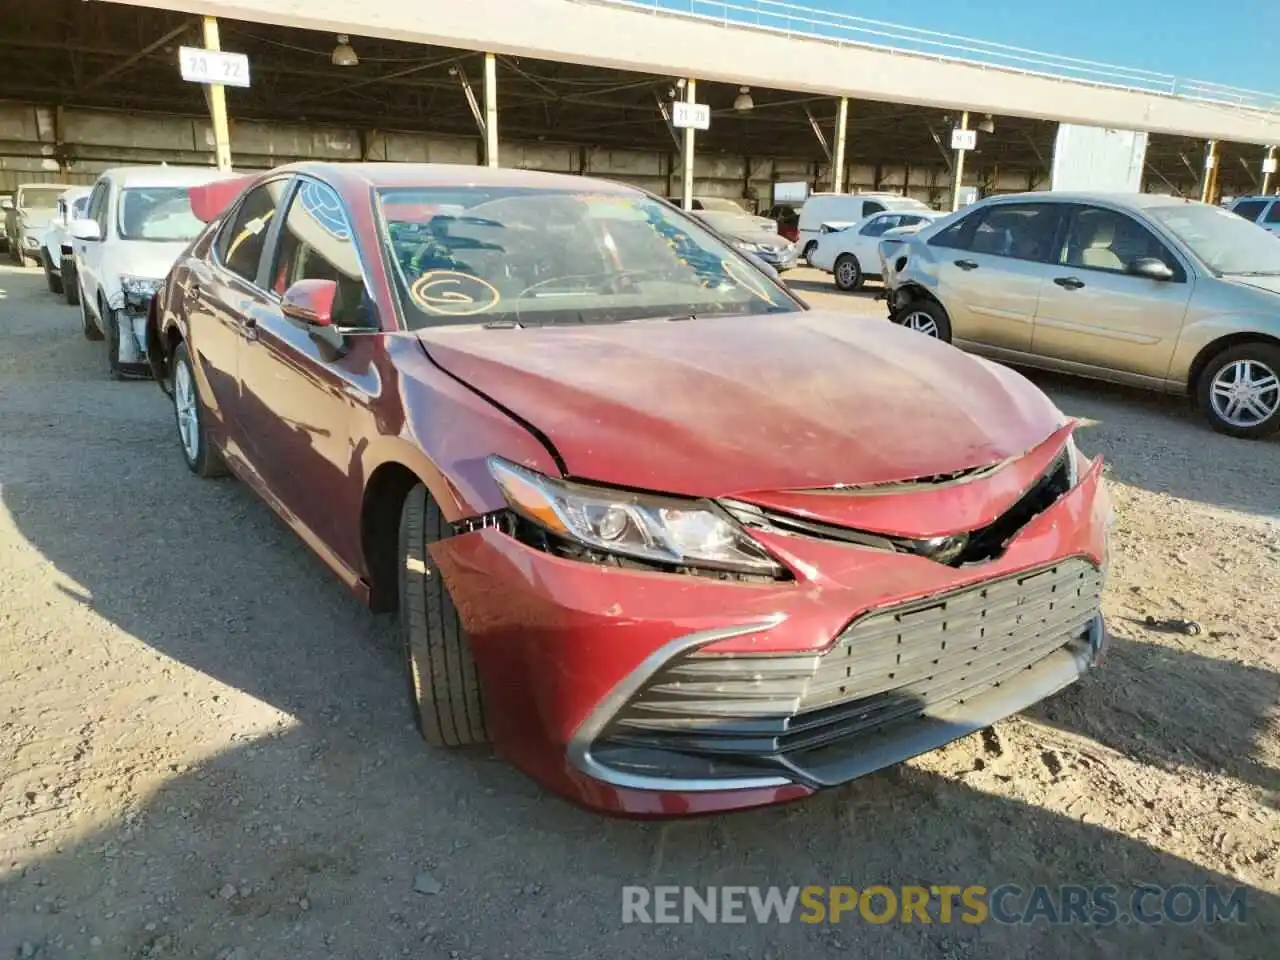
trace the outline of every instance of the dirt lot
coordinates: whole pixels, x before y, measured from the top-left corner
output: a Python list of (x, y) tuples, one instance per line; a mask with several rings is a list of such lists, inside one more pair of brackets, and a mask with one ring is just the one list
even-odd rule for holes
[[(81, 338), (78, 313), (47, 294), (38, 272), (0, 269), (0, 957), (178, 957), (226, 960), (341, 958), (762, 958), (847, 956), (981, 958), (1027, 956), (1276, 958), (1280, 923), (1280, 441), (1252, 444), (1212, 435), (1183, 404), (1079, 382), (1036, 377), (1066, 411), (1089, 420), (1080, 445), (1110, 460), (1119, 520), (1106, 608), (1115, 643), (1106, 669), (1060, 698), (937, 753), (789, 808), (668, 824), (605, 820), (548, 796), (488, 752), (428, 753), (410, 727), (391, 624), (369, 618), (271, 513), (236, 481), (200, 482), (182, 466), (166, 402), (153, 384), (109, 382), (104, 349)], [(625, 884), (1114, 884), (1125, 890), (1135, 883), (1247, 886), (1247, 918), (1241, 925), (985, 926), (900, 924), (623, 926), (620, 888)], [(883, 322), (879, 303), (832, 293), (816, 275), (799, 272), (793, 283), (816, 303), (850, 311), (852, 322)], [(1195, 617), (1206, 631), (1192, 638), (1145, 629), (1145, 615)]]

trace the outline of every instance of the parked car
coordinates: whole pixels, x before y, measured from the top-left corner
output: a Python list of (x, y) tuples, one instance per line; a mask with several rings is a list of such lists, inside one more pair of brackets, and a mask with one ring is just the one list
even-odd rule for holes
[(10, 258), (20, 266), (32, 265), (40, 259), (43, 233), (56, 208), (56, 200), (67, 188), (67, 184), (20, 184), (15, 191), (12, 207), (5, 211)]
[(866, 278), (879, 278), (881, 268), (878, 245), (882, 236), (891, 231), (897, 236), (921, 227), (944, 215), (930, 210), (914, 210), (909, 212), (889, 211), (875, 214), (847, 228), (821, 235), (815, 249), (808, 258), (810, 265), (833, 275), (837, 288), (846, 291), (859, 290)]
[(1245, 438), (1261, 438), (1280, 430), (1280, 248), (1257, 226), (1222, 208), (1185, 200), (1145, 195), (1043, 193), (991, 198), (907, 237), (883, 240), (881, 254), (892, 321), (997, 359), (1196, 397), (1212, 427), (1224, 433)]
[(786, 239), (769, 226), (773, 221), (744, 215), (709, 210), (695, 213), (694, 216), (722, 235), (741, 251), (757, 257), (780, 273), (795, 267), (798, 259), (796, 244)]
[(58, 197), (54, 214), (46, 227), (41, 240), (41, 260), (49, 291), (63, 296), (68, 304), (77, 304), (73, 248), (69, 225), (75, 220), (83, 217), (90, 191), (89, 187), (70, 187)]
[(1262, 195), (1235, 198), (1227, 207), (1230, 211), (1252, 222), (1256, 223), (1272, 234), (1280, 234), (1280, 195)]
[[(693, 196), (690, 209), (697, 215), (710, 214), (725, 217), (744, 217), (754, 222), (759, 229), (772, 233), (777, 232), (778, 223), (770, 218), (757, 216), (749, 211), (740, 203), (732, 199), (706, 196)], [(670, 198), (670, 202), (678, 206), (682, 205), (682, 198)]]
[(7, 253), (10, 250), (7, 229), (8, 211), (13, 209), (13, 195), (10, 193), (0, 193), (0, 249)]
[(193, 473), (239, 475), (375, 610), (399, 611), (413, 716), (430, 744), (459, 745), (488, 740), (546, 786), (595, 809), (677, 816), (795, 799), (941, 745), (1052, 694), (1090, 669), (1106, 642), (1099, 611), (1109, 512), (1100, 464), (1075, 450), (1072, 422), (1019, 373), (887, 324), (849, 324), (844, 314), (811, 312), (767, 272), (680, 210), (625, 184), (531, 171), (443, 165), (306, 163), (263, 173), (224, 211), (198, 187), (192, 203), (213, 220), (178, 261), (155, 299), (147, 334), (153, 373), (173, 398), (178, 448)]
[(102, 173), (92, 188), (84, 218), (72, 222), (77, 292), (86, 339), (107, 341), (108, 370), (113, 379), (149, 375), (145, 349), (146, 311), (151, 298), (179, 254), (205, 225), (191, 210), (189, 188), (233, 176), (208, 167), (140, 166), (115, 168)]
[(855, 194), (813, 193), (801, 208), (798, 224), (799, 242), (804, 259), (808, 262), (826, 225), (830, 231), (850, 226), (874, 214), (888, 210), (897, 211), (910, 211), (931, 210), (923, 202), (904, 196), (886, 193), (861, 193)]
[(790, 204), (778, 204), (771, 208), (766, 216), (777, 223), (777, 232), (786, 239), (794, 243), (799, 241), (799, 222), (800, 214), (798, 209)]

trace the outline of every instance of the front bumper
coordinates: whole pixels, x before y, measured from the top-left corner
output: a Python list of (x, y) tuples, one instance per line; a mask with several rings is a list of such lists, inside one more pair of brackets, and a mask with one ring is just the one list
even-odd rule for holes
[(777, 251), (760, 251), (755, 254), (764, 262), (781, 272), (794, 268), (798, 262), (798, 252), (794, 247)]
[(542, 553), (490, 527), (450, 538), (432, 546), (468, 633), (489, 706), (489, 724), (499, 751), (552, 790), (601, 811), (640, 816), (675, 816), (734, 809), (795, 799), (926, 752), (1016, 712), (1073, 682), (1101, 658), (1106, 636), (1098, 611), (1110, 505), (1096, 463), (1076, 487), (1024, 526), (998, 559), (956, 568), (928, 559), (805, 537), (758, 534), (762, 543), (806, 571), (796, 582), (757, 584), (599, 566)]

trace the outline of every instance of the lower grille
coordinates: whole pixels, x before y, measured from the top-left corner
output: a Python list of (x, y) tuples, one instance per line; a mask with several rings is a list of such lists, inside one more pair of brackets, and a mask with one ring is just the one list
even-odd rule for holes
[(1100, 609), (1102, 573), (1086, 559), (1071, 559), (1050, 567), (871, 612), (852, 621), (825, 652), (790, 656), (716, 655), (694, 651), (671, 661), (654, 674), (615, 715), (591, 752), (598, 760), (613, 765), (639, 765), (650, 771), (668, 761), (686, 769), (697, 758), (729, 775), (751, 765), (803, 767), (805, 752), (900, 727), (1005, 684), (1063, 647), (1087, 635)]

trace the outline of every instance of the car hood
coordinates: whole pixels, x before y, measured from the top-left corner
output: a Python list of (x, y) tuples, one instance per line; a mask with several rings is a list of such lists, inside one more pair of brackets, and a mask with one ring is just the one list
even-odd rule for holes
[(518, 329), (438, 328), (418, 333), (426, 351), (438, 365), (526, 422), (548, 439), (571, 476), (624, 486), (696, 496), (720, 497), (750, 491), (804, 489), (916, 479), (991, 464), (1025, 453), (1054, 432), (1063, 418), (1050, 401), (1019, 374), (889, 323), (850, 319), (847, 315), (807, 312), (800, 314)]
[(181, 255), (188, 245), (187, 241), (170, 242), (150, 241), (120, 241), (111, 246), (111, 266), (122, 275), (126, 275), (148, 279), (162, 279), (167, 276), (177, 258)]
[(1237, 285), (1250, 287), (1276, 294), (1280, 294), (1280, 276), (1260, 276), (1226, 275), (1221, 278)]
[(22, 212), (21, 221), (28, 232), (43, 230), (54, 218), (56, 210), (29, 209)]

